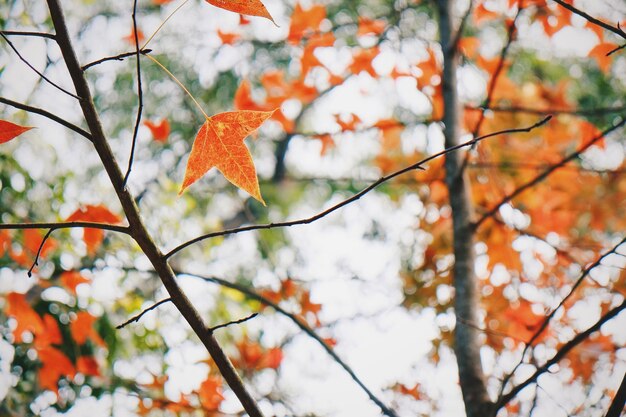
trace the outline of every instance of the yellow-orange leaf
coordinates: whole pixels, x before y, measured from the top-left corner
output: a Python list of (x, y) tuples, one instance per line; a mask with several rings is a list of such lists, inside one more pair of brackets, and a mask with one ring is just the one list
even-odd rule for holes
[(23, 133), (33, 128), (31, 127), (27, 127), (14, 124), (10, 122), (4, 120), (0, 120), (0, 144), (7, 142), (18, 136)]
[(316, 32), (322, 22), (326, 17), (326, 10), (324, 5), (313, 5), (310, 9), (304, 10), (301, 5), (297, 3), (292, 14), (288, 37), (288, 41), (293, 44), (297, 44), (302, 38)]
[(258, 16), (266, 18), (275, 23), (272, 17), (262, 2), (258, 0), (205, 0), (210, 4), (216, 7), (244, 15)]
[(187, 165), (184, 179), (179, 194), (196, 181), (212, 168), (216, 167), (229, 182), (245, 191), (260, 202), (265, 205), (261, 195), (255, 167), (249, 151), (244, 143), (244, 139), (253, 132), (275, 112), (240, 110), (241, 111), (228, 112), (217, 114), (206, 119), (199, 131), (193, 144)]

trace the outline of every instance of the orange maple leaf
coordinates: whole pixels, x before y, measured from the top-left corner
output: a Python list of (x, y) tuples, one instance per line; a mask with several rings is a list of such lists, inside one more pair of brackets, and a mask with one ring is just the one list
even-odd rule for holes
[(616, 43), (606, 42), (605, 43), (601, 43), (596, 46), (589, 52), (588, 56), (595, 59), (597, 61), (598, 65), (603, 72), (607, 73), (611, 64), (612, 56), (607, 56), (608, 53), (618, 47)]
[(278, 347), (274, 347), (265, 352), (264, 356), (261, 359), (258, 365), (259, 369), (267, 368), (276, 369), (280, 366), (283, 358), (283, 354), (282, 349)]
[(25, 295), (13, 292), (7, 295), (8, 306), (6, 310), (6, 314), (16, 319), (17, 323), (17, 327), (13, 331), (13, 335), (17, 343), (22, 343), (22, 335), (26, 330), (36, 335), (40, 333), (44, 330), (44, 324), (41, 318), (29, 304), (26, 300)]
[(89, 282), (89, 280), (83, 276), (77, 271), (66, 271), (61, 274), (60, 279), (63, 286), (69, 290), (74, 294), (76, 294), (76, 287), (80, 284)]
[(244, 142), (245, 138), (260, 127), (263, 122), (273, 115), (274, 111), (256, 111), (242, 110), (217, 114), (206, 119), (195, 138), (187, 165), (184, 179), (179, 194), (205, 174), (211, 168), (216, 167), (229, 182), (245, 191), (264, 205), (265, 203), (261, 196), (256, 170), (250, 153)]
[(483, 21), (496, 19), (501, 15), (494, 11), (490, 10), (485, 7), (484, 3), (482, 3), (476, 7), (474, 11), (474, 20), (477, 25), (480, 25)]
[(205, 410), (217, 410), (224, 398), (222, 394), (222, 381), (220, 377), (216, 376), (209, 376), (200, 386), (197, 392), (200, 402)]
[(233, 33), (224, 32), (220, 29), (218, 29), (217, 34), (223, 44), (231, 45), (235, 43), (236, 41), (240, 39), (241, 36), (239, 34)]
[(38, 375), (39, 385), (43, 388), (56, 392), (58, 392), (58, 387), (57, 383), (60, 377), (73, 377), (76, 371), (70, 360), (60, 351), (52, 347), (47, 347), (38, 351), (39, 360), (41, 361), (42, 366), (39, 370)]
[(296, 44), (304, 37), (316, 32), (322, 22), (326, 17), (326, 10), (324, 5), (315, 5), (305, 11), (298, 2), (295, 6), (292, 16), (287, 40), (292, 44)]
[(244, 15), (256, 16), (266, 18), (276, 24), (272, 17), (262, 2), (258, 0), (248, 0), (244, 1), (240, 0), (206, 0), (206, 2), (216, 7)]
[(35, 346), (38, 351), (54, 344), (59, 345), (63, 342), (62, 336), (57, 322), (55, 318), (49, 314), (45, 314), (43, 318), (43, 323), (44, 327), (42, 332), (36, 336), (35, 341)]
[(359, 51), (353, 55), (353, 61), (349, 68), (350, 72), (354, 74), (358, 74), (363, 71), (367, 72), (370, 75), (375, 78), (378, 76), (372, 65), (373, 60), (379, 53), (379, 48), (377, 47)]
[(383, 20), (374, 20), (364, 17), (359, 16), (358, 21), (358, 25), (357, 36), (362, 36), (372, 34), (376, 35), (380, 35), (384, 30), (386, 25)]
[[(88, 205), (78, 209), (67, 218), (66, 221), (77, 221), (96, 222), (114, 224), (118, 224), (122, 221), (117, 215), (111, 212), (108, 208), (103, 205)], [(83, 238), (87, 247), (88, 254), (93, 255), (104, 239), (104, 230), (92, 228), (85, 228)]]
[(101, 338), (95, 330), (93, 326), (97, 319), (89, 313), (85, 311), (76, 312), (76, 319), (70, 323), (70, 330), (72, 337), (76, 342), (77, 344), (82, 345), (86, 343), (88, 339), (90, 339), (97, 344), (105, 348), (106, 344)]
[(0, 120), (0, 144), (7, 142), (13, 139), (23, 133), (33, 128), (32, 127), (20, 126), (4, 120)]
[(142, 123), (150, 130), (154, 140), (158, 142), (166, 142), (168, 137), (170, 133), (170, 126), (169, 122), (165, 119), (161, 119), (159, 122), (147, 120)]
[[(123, 40), (127, 42), (132, 45), (135, 45), (135, 32), (134, 27), (129, 34), (123, 37)], [(137, 29), (137, 42), (141, 44), (145, 38), (144, 34), (141, 30)]]
[(90, 356), (80, 356), (76, 362), (76, 370), (84, 375), (100, 376), (98, 364), (94, 357)]
[(23, 231), (23, 244), (28, 253), (34, 257), (38, 252), (41, 246), (40, 257), (46, 257), (49, 252), (53, 250), (57, 247), (57, 242), (52, 238), (48, 238), (45, 243), (41, 247), (44, 237), (43, 233), (37, 229), (27, 229)]

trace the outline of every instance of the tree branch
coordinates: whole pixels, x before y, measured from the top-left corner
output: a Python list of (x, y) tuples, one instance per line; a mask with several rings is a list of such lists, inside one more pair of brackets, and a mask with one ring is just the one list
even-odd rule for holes
[(173, 301), (171, 297), (167, 298), (159, 301), (151, 306), (143, 310), (138, 314), (132, 317), (123, 323), (117, 326), (116, 325), (116, 329), (121, 329), (133, 322), (138, 322), (141, 318), (144, 315), (148, 312), (153, 310), (165, 303)]
[(552, 0), (562, 7), (582, 17), (588, 21), (596, 25), (614, 33), (623, 38), (626, 39), (626, 33), (618, 27), (617, 28), (606, 23), (586, 13), (562, 0)]
[(14, 31), (8, 30), (6, 31), (0, 31), (1, 34), (7, 36), (16, 36), (35, 37), (48, 38), (46, 39), (56, 40), (56, 38), (54, 34), (44, 33), (45, 32), (23, 31)]
[(287, 311), (278, 304), (259, 294), (255, 291), (245, 286), (230, 282), (220, 278), (215, 277), (211, 277), (175, 270), (176, 275), (186, 275), (217, 284), (224, 287), (238, 291), (249, 298), (258, 301), (271, 307), (277, 312), (290, 320), (306, 334), (320, 344), (320, 345), (331, 357), (336, 362), (349, 374), (351, 378), (368, 396), (376, 405), (380, 407), (384, 414), (390, 417), (396, 417), (395, 412), (385, 405), (376, 395), (372, 393), (358, 377), (355, 373), (335, 352), (321, 337), (302, 320), (294, 314)]
[(474, 222), (473, 226), (476, 230), (483, 223), (492, 216), (504, 205), (528, 189), (541, 182), (555, 171), (580, 156), (583, 152), (596, 143), (608, 134), (626, 124), (626, 117), (617, 123), (590, 140), (576, 151), (565, 157), (557, 163), (550, 166), (544, 171), (531, 180), (519, 187), (503, 198), (491, 209), (484, 214), (482, 216), (478, 221)]
[(497, 409), (499, 409), (515, 398), (517, 394), (529, 385), (535, 382), (539, 376), (548, 371), (551, 366), (557, 363), (567, 355), (570, 351), (588, 338), (592, 334), (600, 329), (602, 325), (615, 317), (626, 308), (626, 299), (618, 306), (610, 310), (593, 325), (586, 330), (580, 333), (561, 347), (553, 357), (540, 367), (529, 377), (524, 381), (513, 388), (499, 399), (497, 403)]
[(72, 222), (53, 222), (45, 223), (47, 222), (31, 223), (18, 223), (0, 224), (0, 230), (4, 229), (9, 230), (38, 229), (50, 229), (52, 230), (68, 228), (89, 228), (100, 229), (118, 232), (131, 235), (130, 227), (126, 226), (120, 226), (111, 224), (94, 222), (74, 221)]
[(92, 99), (90, 90), (73, 48), (65, 22), (60, 0), (47, 0), (58, 43), (78, 95), (82, 97), (80, 103), (85, 119), (93, 137), (94, 146), (111, 181), (129, 223), (131, 234), (151, 263), (171, 297), (172, 301), (211, 355), (222, 375), (241, 403), (248, 414), (252, 417), (262, 417), (263, 415), (258, 405), (246, 388), (234, 367), (214, 336), (206, 331), (206, 326), (198, 312), (177, 283), (173, 271), (145, 227), (133, 197), (123, 185), (123, 175), (108, 143)]
[(79, 134), (92, 142), (91, 134), (79, 127), (45, 110), (10, 100), (0, 96), (0, 102), (5, 104), (27, 112), (41, 115)]
[(591, 116), (606, 116), (607, 113), (621, 113), (626, 111), (626, 106), (610, 107), (587, 109), (547, 109), (543, 110), (530, 108), (521, 106), (493, 106), (489, 107), (479, 106), (465, 106), (466, 109), (479, 110), (509, 113), (524, 113), (538, 115), (544, 115), (548, 114), (557, 115), (561, 114)]
[(626, 402), (626, 372), (619, 387), (619, 388), (609, 408), (605, 417), (620, 417), (624, 409)]
[[(81, 67), (82, 71), (84, 71), (92, 67), (108, 61), (122, 61), (126, 58), (136, 56), (136, 51), (131, 52), (127, 52), (123, 53), (113, 56), (102, 58), (98, 60), (89, 63)], [(143, 55), (149, 54), (153, 50), (148, 48), (149, 49), (142, 49), (138, 52)]]
[(68, 95), (80, 101), (80, 97), (60, 86), (48, 78), (42, 73), (38, 70), (25, 59), (13, 44), (4, 34), (5, 33), (0, 32), (0, 35), (17, 55), (23, 63), (24, 63), (36, 73), (44, 80), (59, 90)]
[(345, 206), (359, 199), (380, 185), (394, 178), (414, 170), (423, 169), (422, 165), (442, 156), (463, 148), (471, 146), (483, 140), (493, 137), (505, 134), (514, 133), (528, 132), (548, 122), (552, 116), (547, 116), (538, 122), (528, 127), (502, 130), (478, 137), (461, 144), (455, 145), (421, 160), (418, 162), (387, 175), (380, 178), (353, 196), (313, 216), (297, 220), (274, 223), (255, 225), (213, 232), (201, 235), (177, 246), (163, 256), (168, 258), (185, 248), (206, 239), (234, 234), (248, 231), (268, 229), (283, 227), (289, 227), (297, 225), (309, 224), (320, 219)]
[(208, 327), (207, 330), (208, 332), (212, 333), (216, 330), (230, 326), (230, 325), (239, 324), (243, 323), (256, 317), (260, 313), (254, 313), (242, 319), (241, 319), (230, 321), (229, 322), (218, 325), (212, 327)]

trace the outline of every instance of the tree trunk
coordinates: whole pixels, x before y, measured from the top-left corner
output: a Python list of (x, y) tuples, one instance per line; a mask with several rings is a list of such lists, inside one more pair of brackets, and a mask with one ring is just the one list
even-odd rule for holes
[[(477, 310), (479, 305), (476, 277), (474, 271), (475, 256), (474, 251), (474, 233), (472, 225), (473, 210), (468, 179), (463, 169), (465, 154), (458, 152), (453, 152), (446, 155), (445, 166), (453, 224), (454, 257), (455, 261), (453, 271), (455, 294), (455, 313), (457, 318), (454, 337), (454, 346), (459, 372), (459, 379), (466, 410), (467, 417), (482, 417), (490, 415), (492, 404), (487, 393), (480, 355), (479, 334), (477, 328), (463, 323), (478, 324)], [(440, 39), (444, 57), (442, 81), (444, 104), (444, 114), (443, 118), (446, 149), (459, 144), (459, 100), (457, 90), (457, 78), (458, 58), (455, 45), (453, 45), (454, 31), (452, 11), (454, 4), (454, 0), (438, 0)]]

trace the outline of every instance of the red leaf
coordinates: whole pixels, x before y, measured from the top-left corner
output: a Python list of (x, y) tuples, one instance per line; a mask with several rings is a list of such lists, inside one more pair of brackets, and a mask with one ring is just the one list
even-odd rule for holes
[(209, 376), (200, 386), (200, 387), (197, 391), (200, 402), (205, 410), (216, 410), (224, 399), (222, 392), (222, 381), (220, 377), (216, 376)]
[(184, 179), (179, 194), (205, 174), (211, 168), (216, 167), (229, 182), (245, 191), (260, 202), (265, 205), (261, 196), (255, 167), (249, 151), (244, 143), (244, 139), (253, 132), (275, 112), (250, 111), (242, 110), (238, 111), (221, 113), (207, 118), (197, 135), (194, 142), (187, 165)]
[(259, 363), (259, 368), (266, 368), (277, 369), (280, 365), (282, 361), (283, 357), (283, 353), (281, 348), (276, 347), (268, 350), (264, 355)]
[[(135, 32), (134, 27), (129, 34), (123, 37), (123, 40), (132, 45), (135, 45)], [(145, 37), (142, 31), (138, 29), (137, 32), (137, 37), (138, 43), (142, 43), (145, 38)]]
[(57, 321), (49, 314), (45, 314), (43, 320), (44, 327), (44, 331), (37, 335), (35, 339), (35, 347), (39, 350), (43, 349), (54, 344), (58, 345), (62, 344), (63, 340)]
[[(102, 223), (115, 224), (119, 224), (121, 221), (120, 217), (113, 213), (106, 207), (102, 205), (89, 205), (78, 209), (67, 218), (66, 221), (81, 221)], [(89, 228), (85, 228), (83, 237), (86, 244), (89, 255), (93, 255), (102, 242), (104, 237), (104, 231), (101, 229)]]
[(39, 385), (43, 388), (56, 392), (58, 391), (57, 381), (62, 377), (73, 377), (76, 371), (70, 360), (60, 351), (51, 347), (47, 347), (37, 352), (43, 366), (39, 370), (38, 375)]
[(226, 10), (241, 14), (267, 18), (275, 24), (273, 19), (262, 2), (258, 0), (205, 0), (210, 4), (216, 7)]
[(85, 311), (79, 311), (77, 315), (76, 319), (70, 323), (70, 330), (72, 337), (76, 342), (77, 344), (82, 345), (86, 343), (90, 339), (97, 344), (104, 347), (106, 346), (105, 342), (100, 337), (93, 327), (94, 322), (98, 319)]
[(80, 284), (89, 282), (89, 279), (84, 277), (77, 271), (66, 271), (61, 274), (60, 279), (63, 286), (69, 290), (74, 294), (76, 294), (76, 287)]
[(25, 295), (13, 292), (7, 295), (8, 306), (6, 310), (6, 314), (15, 318), (17, 322), (17, 326), (13, 331), (14, 338), (17, 343), (22, 343), (22, 335), (25, 331), (29, 331), (35, 335), (41, 333), (44, 329), (44, 324), (41, 318), (32, 308), (26, 300)]
[(100, 376), (99, 368), (96, 360), (91, 356), (82, 356), (77, 359), (76, 366), (76, 370), (81, 373), (85, 375)]
[(166, 142), (168, 137), (170, 133), (170, 124), (166, 119), (162, 119), (158, 122), (154, 122), (147, 120), (143, 123), (151, 132), (154, 140), (160, 142)]
[(13, 139), (23, 133), (33, 128), (31, 127), (27, 127), (14, 124), (10, 122), (4, 120), (0, 120), (0, 144), (7, 142)]
[(217, 34), (223, 44), (233, 45), (239, 38), (240, 40), (240, 35), (235, 33), (230, 33), (224, 32), (219, 29), (218, 28)]

